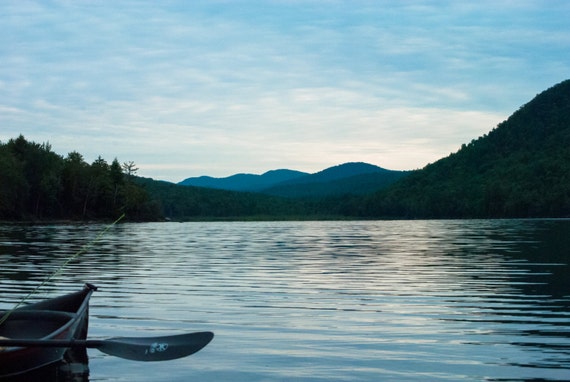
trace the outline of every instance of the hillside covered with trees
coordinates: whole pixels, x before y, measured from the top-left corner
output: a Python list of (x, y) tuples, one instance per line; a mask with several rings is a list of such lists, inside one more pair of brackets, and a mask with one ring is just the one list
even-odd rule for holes
[(204, 219), (243, 220), (253, 220), (314, 219), (325, 218), (326, 209), (317, 209), (313, 203), (304, 200), (283, 198), (264, 194), (249, 192), (231, 191), (209, 188), (179, 185), (171, 183), (144, 178), (136, 178), (136, 183), (143, 187), (157, 204), (165, 217), (174, 220), (200, 220)]
[(49, 143), (40, 144), (27, 141), (21, 134), (19, 137), (0, 144), (0, 220), (75, 219), (115, 219), (123, 213), (127, 214), (129, 220), (151, 220), (160, 217), (160, 212), (145, 190), (133, 182), (134, 174), (137, 170), (132, 162), (121, 164), (116, 159), (110, 164), (100, 157), (91, 164), (86, 163), (79, 152), (71, 152), (65, 158), (53, 152)]
[(570, 80), (566, 80), (538, 95), (486, 135), (463, 145), (459, 151), (411, 174), (386, 191), (369, 196), (359, 205), (361, 216), (379, 217), (429, 218), (570, 217)]

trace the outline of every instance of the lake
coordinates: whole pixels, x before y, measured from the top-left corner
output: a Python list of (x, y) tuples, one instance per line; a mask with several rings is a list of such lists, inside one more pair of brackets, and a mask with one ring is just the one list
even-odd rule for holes
[(85, 281), (100, 287), (91, 299), (90, 338), (121, 336), (157, 336), (196, 331), (213, 331), (216, 337), (206, 348), (187, 358), (165, 362), (146, 363), (123, 360), (89, 349), (89, 381), (515, 381), (570, 381), (570, 220), (438, 220), (428, 221), (225, 222), (117, 224), (96, 239), (107, 226), (100, 224), (38, 225), (0, 225), (0, 309), (9, 309), (87, 244), (96, 241), (31, 298), (29, 302), (80, 289)]

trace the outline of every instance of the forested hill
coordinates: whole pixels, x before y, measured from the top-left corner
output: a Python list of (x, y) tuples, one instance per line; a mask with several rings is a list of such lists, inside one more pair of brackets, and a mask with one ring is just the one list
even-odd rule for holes
[(52, 151), (49, 143), (38, 144), (27, 140), (22, 135), (5, 143), (0, 142), (0, 220), (67, 220), (116, 219), (124, 212), (127, 216), (127, 220), (154, 220), (161, 216), (155, 201), (151, 200), (147, 192), (134, 182), (136, 169), (133, 162), (120, 164), (116, 158), (110, 164), (100, 156), (91, 164), (85, 162), (82, 155), (77, 152), (71, 152), (65, 158)]
[(463, 145), (459, 151), (410, 175), (385, 192), (378, 193), (366, 199), (361, 206), (363, 216), (388, 216), (413, 218), (520, 217), (570, 217), (570, 79), (559, 84), (541, 93), (486, 135)]
[(319, 198), (327, 198), (354, 195), (363, 195), (387, 188), (401, 178), (409, 174), (409, 171), (397, 171), (385, 169), (374, 165), (360, 162), (352, 162), (331, 167), (316, 173), (298, 177), (292, 180), (277, 184), (272, 187), (262, 190), (260, 192), (271, 195), (295, 198), (309, 198), (315, 200)]

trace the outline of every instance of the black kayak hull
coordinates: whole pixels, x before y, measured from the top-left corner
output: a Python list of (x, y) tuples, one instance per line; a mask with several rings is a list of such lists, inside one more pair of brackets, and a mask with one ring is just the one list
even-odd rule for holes
[[(0, 336), (15, 339), (59, 339), (63, 340), (76, 339), (86, 339), (88, 330), (89, 300), (96, 287), (87, 284), (83, 290), (25, 306), (12, 311), (9, 317), (0, 327)], [(29, 372), (60, 361), (64, 358), (67, 348), (8, 347), (0, 350), (0, 378), (10, 377)], [(0, 312), (0, 316), (4, 316), (4, 312)]]

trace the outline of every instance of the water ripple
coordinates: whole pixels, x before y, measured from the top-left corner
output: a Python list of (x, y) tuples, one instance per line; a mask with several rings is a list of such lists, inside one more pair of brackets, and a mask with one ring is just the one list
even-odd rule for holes
[[(115, 227), (89, 251), (68, 266), (36, 299), (74, 289), (85, 280), (101, 286), (92, 300), (91, 332), (94, 337), (189, 330), (215, 330), (216, 338), (212, 344), (191, 358), (149, 368), (140, 365), (126, 366), (119, 372), (109, 356), (90, 352), (92, 379), (100, 381), (125, 380), (156, 381), (163, 372), (169, 381), (193, 379), (247, 381), (284, 380), (330, 381), (537, 380), (561, 381), (570, 379), (570, 295), (568, 254), (570, 222), (565, 220), (313, 222), (272, 222), (124, 224)], [(8, 306), (48, 276), (104, 227), (96, 225), (0, 226), (0, 307)]]

